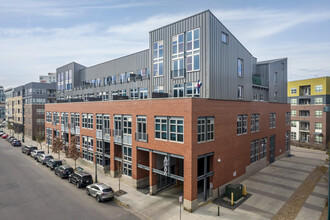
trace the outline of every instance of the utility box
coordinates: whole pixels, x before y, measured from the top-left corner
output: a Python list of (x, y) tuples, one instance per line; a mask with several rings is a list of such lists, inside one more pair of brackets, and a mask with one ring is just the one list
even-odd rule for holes
[(243, 196), (242, 192), (243, 188), (242, 184), (228, 184), (225, 188), (225, 193), (228, 198), (231, 199), (231, 194), (233, 191), (233, 200), (236, 201), (243, 197)]

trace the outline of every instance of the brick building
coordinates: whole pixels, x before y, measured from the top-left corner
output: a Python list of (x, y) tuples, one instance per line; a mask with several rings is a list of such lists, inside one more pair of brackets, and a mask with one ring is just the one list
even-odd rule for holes
[(260, 62), (225, 28), (209, 10), (149, 32), (149, 41), (150, 49), (89, 67), (74, 63), (67, 64), (57, 69), (57, 98), (59, 103), (45, 104), (46, 120), (46, 139), (49, 144), (57, 135), (68, 146), (73, 136), (79, 136), (77, 146), (82, 153), (83, 160), (92, 165), (96, 163), (100, 168), (114, 176), (122, 171), (124, 180), (139, 188), (149, 186), (151, 195), (174, 184), (182, 186), (185, 210), (192, 211), (222, 192), (227, 183), (239, 180), (272, 162), (289, 151), (290, 117), (290, 108), (287, 103), (287, 58)]

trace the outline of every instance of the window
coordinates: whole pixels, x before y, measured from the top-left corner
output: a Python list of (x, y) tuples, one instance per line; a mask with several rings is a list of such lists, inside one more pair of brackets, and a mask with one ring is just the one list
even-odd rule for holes
[(277, 85), (278, 79), (278, 73), (276, 71), (274, 74), (274, 84)]
[(291, 121), (291, 127), (297, 127), (297, 121)]
[(243, 134), (247, 134), (247, 115), (238, 115), (237, 118), (237, 133), (238, 135)]
[(315, 88), (315, 92), (322, 92), (323, 88), (322, 89), (322, 85), (316, 85)]
[(140, 96), (139, 98), (142, 99), (147, 99), (148, 97), (148, 92), (147, 88), (141, 88), (139, 92)]
[(260, 118), (260, 115), (258, 114), (252, 114), (251, 117), (251, 132), (255, 132), (259, 131), (259, 127), (260, 121), (259, 122)]
[(120, 75), (120, 83), (122, 83), (126, 82), (126, 75), (127, 74), (123, 73), (121, 74)]
[(198, 130), (197, 139), (198, 143), (214, 140), (214, 117), (199, 117), (198, 120)]
[(270, 123), (270, 128), (276, 128), (276, 113), (272, 113), (271, 112), (269, 121)]
[(295, 110), (291, 110), (291, 117), (295, 117), (297, 113), (297, 111)]
[(84, 128), (93, 129), (93, 114), (91, 113), (88, 114), (84, 113), (82, 115), (82, 127)]
[(184, 97), (184, 84), (175, 84), (173, 87), (173, 97)]
[(59, 125), (59, 113), (57, 112), (53, 112), (53, 124), (55, 127), (58, 123)]
[(262, 94), (260, 94), (260, 101), (264, 101), (264, 95)]
[(228, 44), (228, 34), (223, 32), (221, 34), (221, 41), (224, 43)]
[(156, 139), (160, 139), (169, 140), (177, 142), (183, 142), (184, 140), (184, 121), (182, 117), (157, 117), (156, 115), (155, 120), (155, 137)]
[(267, 157), (267, 138), (264, 138), (260, 139), (260, 151), (259, 149), (260, 155), (260, 159)]
[(322, 136), (320, 135), (315, 135), (315, 142), (318, 143), (322, 143)]
[(110, 137), (110, 115), (103, 115), (103, 132), (105, 135), (109, 135)]
[(322, 123), (320, 122), (316, 122), (315, 125), (315, 129), (319, 129), (322, 130)]
[(52, 112), (46, 112), (46, 122), (52, 122)]
[(315, 117), (322, 117), (322, 111), (320, 110), (315, 110)]
[(153, 47), (153, 75), (156, 76), (163, 76), (163, 70), (164, 72), (163, 63), (163, 42), (162, 40), (160, 41), (154, 42)]
[(188, 31), (186, 35), (186, 51), (187, 55), (186, 66), (187, 71), (195, 71), (200, 69), (200, 30), (199, 28), (191, 31)]
[(323, 104), (323, 100), (322, 97), (318, 97), (320, 98), (315, 98), (315, 104)]
[(131, 163), (132, 159), (132, 148), (128, 146), (123, 146), (123, 160), (126, 161), (130, 161)]
[(275, 90), (274, 95), (274, 101), (277, 101), (277, 92)]
[(244, 63), (243, 59), (238, 58), (237, 61), (237, 76), (242, 77), (244, 76)]
[(258, 95), (259, 94), (255, 93), (253, 95), (253, 100), (258, 100)]
[(297, 94), (297, 88), (291, 88), (291, 94)]
[(130, 116), (123, 116), (123, 134), (126, 135), (131, 135), (132, 133), (132, 117)]
[(297, 105), (297, 99), (291, 99), (291, 105)]
[(98, 130), (102, 130), (103, 124), (103, 119), (102, 114), (97, 114), (96, 117), (96, 129)]
[(258, 153), (259, 147), (259, 141), (257, 140), (253, 141), (250, 144), (251, 147), (250, 152), (250, 162), (252, 163), (258, 160), (258, 156), (259, 152)]
[(37, 116), (38, 115), (43, 115), (45, 112), (45, 110), (43, 109), (36, 109)]
[(286, 131), (285, 136), (285, 140), (286, 152), (290, 150), (290, 131)]
[(139, 93), (138, 89), (131, 89), (130, 91), (130, 95), (131, 99), (138, 99), (139, 97)]
[(114, 118), (114, 136), (121, 136), (122, 128), (122, 124), (121, 115), (115, 115)]
[(290, 112), (286, 112), (286, 125), (290, 125)]
[(186, 96), (189, 97), (199, 97), (199, 92), (197, 86), (197, 82), (190, 82), (186, 84)]
[(149, 69), (146, 68), (144, 69), (137, 70), (137, 78), (141, 78), (142, 80), (144, 79), (148, 79), (150, 78), (149, 74), (150, 76)]
[(164, 91), (164, 87), (162, 86), (154, 86), (154, 92), (157, 93), (163, 93)]
[(242, 99), (243, 97), (243, 86), (238, 86), (237, 89), (237, 97), (238, 99)]
[(170, 128), (170, 140), (172, 141), (183, 142), (183, 131), (184, 133), (183, 126), (183, 119), (181, 118), (170, 118), (169, 124)]
[(296, 140), (297, 139), (296, 134), (296, 132), (291, 132), (291, 140)]
[(93, 161), (94, 157), (94, 153), (93, 138), (91, 137), (86, 136), (82, 136), (82, 144), (83, 154), (83, 158), (89, 161)]
[(45, 123), (45, 119), (37, 119), (36, 121), (37, 125), (43, 125)]
[(178, 34), (180, 35), (173, 36), (172, 39), (172, 77), (174, 78), (179, 77), (183, 77), (184, 75), (184, 34)]
[(137, 127), (136, 140), (141, 141), (147, 141), (147, 127), (146, 120), (147, 120), (146, 116), (137, 116)]

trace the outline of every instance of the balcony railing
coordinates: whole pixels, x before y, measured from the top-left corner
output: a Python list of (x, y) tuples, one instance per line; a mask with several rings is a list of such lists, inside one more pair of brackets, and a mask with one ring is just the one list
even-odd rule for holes
[(185, 77), (186, 75), (186, 69), (179, 69), (177, 70), (171, 70), (171, 78), (178, 78)]
[(304, 131), (309, 131), (311, 129), (308, 127), (300, 127), (299, 130)]
[(263, 84), (262, 83), (261, 78), (257, 76), (252, 76), (252, 84), (259, 85)]
[(148, 142), (148, 134), (144, 133), (136, 132), (135, 135), (135, 140), (138, 141)]
[(113, 132), (113, 136), (120, 136), (121, 137), (123, 133), (124, 132), (120, 129), (114, 129)]
[(103, 138), (103, 134), (102, 130), (96, 130), (96, 138), (101, 139)]

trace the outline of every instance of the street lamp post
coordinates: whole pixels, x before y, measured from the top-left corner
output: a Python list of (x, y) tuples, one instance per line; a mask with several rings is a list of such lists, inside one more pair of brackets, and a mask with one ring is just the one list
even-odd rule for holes
[(95, 159), (95, 183), (99, 182), (97, 180), (97, 164)]

